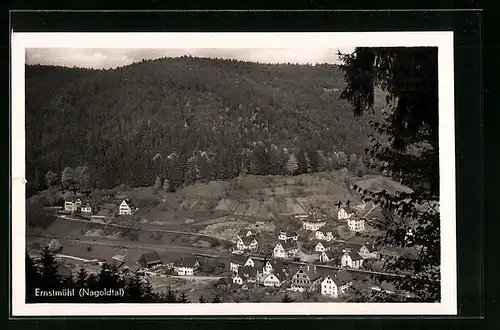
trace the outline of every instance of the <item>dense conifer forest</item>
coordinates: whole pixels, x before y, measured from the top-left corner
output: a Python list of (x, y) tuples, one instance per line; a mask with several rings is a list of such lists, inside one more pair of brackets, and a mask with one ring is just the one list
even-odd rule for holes
[(85, 166), (89, 174), (89, 185), (98, 188), (109, 188), (122, 184), (133, 186), (149, 186), (167, 180), (172, 187), (194, 180), (229, 179), (243, 172), (257, 174), (298, 174), (337, 162), (335, 151), (342, 151), (340, 158), (348, 158), (354, 153), (361, 159), (371, 130), (368, 124), (370, 117), (355, 118), (348, 103), (340, 99), (340, 93), (345, 84), (340, 67), (333, 65), (272, 65), (228, 60), (182, 57), (146, 61), (110, 70), (97, 70), (35, 65), (26, 67), (26, 146), (28, 189), (29, 195), (49, 185), (46, 175), (48, 170), (60, 176), (65, 167)]

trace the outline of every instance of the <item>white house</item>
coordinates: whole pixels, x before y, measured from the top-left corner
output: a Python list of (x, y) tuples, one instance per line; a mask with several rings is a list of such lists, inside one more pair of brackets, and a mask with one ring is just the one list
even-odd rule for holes
[(326, 275), (321, 283), (321, 294), (325, 296), (330, 296), (328, 297), (336, 298), (340, 295), (344, 294), (347, 289), (352, 285), (352, 277), (348, 272), (344, 271), (340, 271), (335, 274)]
[(64, 210), (72, 212), (78, 211), (76, 210), (81, 206), (82, 202), (80, 198), (73, 195), (69, 196), (65, 199)]
[(367, 246), (373, 247), (373, 244), (365, 243), (367, 244), (348, 243), (344, 243), (342, 246), (343, 251), (346, 252), (356, 252), (364, 259), (373, 258), (377, 258), (379, 254), (375, 251), (370, 251), (369, 247)]
[(320, 254), (320, 262), (324, 263), (335, 262), (339, 261), (340, 264), (340, 258), (341, 258), (343, 254), (344, 253), (336, 250), (326, 250)]
[(317, 218), (305, 218), (304, 220), (303, 218), (302, 228), (305, 230), (316, 231), (326, 224), (326, 220), (325, 219)]
[(240, 275), (240, 273), (239, 272), (234, 275), (233, 275), (232, 279), (234, 284), (242, 285), (244, 281), (244, 279), (243, 281), (244, 275)]
[(356, 232), (364, 231), (365, 229), (365, 219), (363, 218), (358, 217), (354, 215), (347, 219), (347, 223), (349, 230)]
[(330, 249), (330, 246), (325, 243), (319, 242), (318, 242), (315, 247), (315, 251), (319, 253), (321, 253)]
[(278, 240), (286, 241), (289, 240), (297, 241), (299, 236), (298, 233), (294, 232), (290, 232), (290, 233), (284, 230), (282, 230), (279, 235), (278, 238)]
[(250, 236), (244, 236), (246, 237), (242, 237), (238, 238), (237, 245), (237, 250), (241, 251), (250, 250), (256, 250), (258, 247), (258, 243), (254, 237)]
[(346, 220), (350, 218), (352, 216), (356, 214), (356, 211), (353, 209), (349, 207), (339, 207), (339, 209), (337, 213), (337, 216), (339, 220)]
[(344, 252), (344, 253), (341, 258), (341, 267), (345, 267), (357, 269), (361, 267), (364, 259), (356, 252), (352, 253), (348, 252)]
[(329, 225), (326, 225), (322, 227), (315, 232), (314, 238), (318, 240), (323, 240), (330, 241), (335, 239), (335, 234), (334, 236), (335, 231), (333, 227)]
[(199, 263), (196, 257), (186, 257), (174, 262), (174, 272), (179, 276), (191, 276), (193, 275), (195, 270), (199, 267)]
[(276, 260), (268, 260), (264, 262), (264, 264), (262, 270), (263, 275), (265, 276), (272, 273), (276, 271), (280, 272), (286, 272), (286, 268), (284, 264), (280, 261)]
[(318, 285), (321, 278), (321, 274), (317, 270), (316, 265), (311, 268), (308, 264), (307, 266), (299, 268), (296, 273), (292, 276), (291, 281), (291, 289), (295, 291), (302, 291), (306, 290), (311, 291), (315, 290)]
[(298, 252), (298, 247), (295, 241), (291, 240), (286, 240), (288, 241), (282, 241), (278, 242), (273, 250), (273, 257), (276, 258), (293, 258)]
[(255, 267), (255, 261), (250, 257), (240, 255), (233, 258), (234, 259), (230, 261), (230, 270), (234, 272), (237, 272), (239, 267), (244, 267), (248, 266), (251, 267)]
[(238, 270), (238, 275), (242, 278), (244, 282), (252, 283), (256, 283), (259, 276), (259, 272), (257, 268), (248, 266), (243, 266), (245, 267), (240, 267)]
[(86, 203), (82, 205), (80, 209), (82, 213), (89, 214), (93, 213), (92, 212), (92, 208), (90, 204), (90, 202), (86, 202)]
[(286, 277), (283, 273), (279, 271), (276, 271), (263, 277), (263, 279), (262, 283), (264, 286), (271, 287), (277, 287), (281, 286), (286, 279)]
[(133, 214), (136, 210), (136, 208), (130, 199), (126, 198), (128, 199), (124, 199), (119, 206), (119, 215), (129, 215)]

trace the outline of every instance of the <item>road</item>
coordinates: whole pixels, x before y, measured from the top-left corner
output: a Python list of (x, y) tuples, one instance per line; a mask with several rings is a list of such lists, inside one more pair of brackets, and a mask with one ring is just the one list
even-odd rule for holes
[(193, 236), (204, 237), (232, 243), (234, 243), (230, 240), (225, 239), (218, 237), (209, 235), (190, 232), (184, 231), (180, 231), (160, 229), (149, 228), (137, 227), (130, 226), (111, 223), (107, 223), (97, 222), (89, 220), (79, 219), (70, 216), (64, 215), (59, 215), (51, 213), (49, 214), (54, 215), (58, 218), (66, 220), (71, 221), (87, 223), (100, 224), (104, 226), (108, 226), (120, 228), (134, 229), (149, 232), (155, 232), (175, 234), (189, 235)]

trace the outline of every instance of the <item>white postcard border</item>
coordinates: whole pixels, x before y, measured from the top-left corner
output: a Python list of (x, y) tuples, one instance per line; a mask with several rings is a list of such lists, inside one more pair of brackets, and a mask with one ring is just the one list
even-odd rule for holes
[[(12, 290), (12, 316), (89, 316), (96, 315), (149, 316), (261, 315), (457, 315), (455, 180), (454, 86), (453, 32), (369, 32), (347, 33), (231, 33), (11, 33), (11, 79), (12, 203), (11, 240), (12, 254), (11, 276)], [(32, 48), (146, 48), (151, 49), (168, 48), (269, 48), (335, 49), (359, 46), (387, 47), (396, 46), (438, 46), (440, 179), (441, 243), (441, 303), (239, 303), (201, 304), (26, 304), (25, 297), (25, 184), (25, 48)]]

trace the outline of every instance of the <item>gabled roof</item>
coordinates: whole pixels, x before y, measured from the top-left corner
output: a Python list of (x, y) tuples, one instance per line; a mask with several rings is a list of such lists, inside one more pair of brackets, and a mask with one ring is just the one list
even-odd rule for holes
[(76, 196), (73, 194), (66, 196), (65, 201), (68, 202), (74, 202), (79, 199), (81, 200), (82, 199), (78, 196)]
[(326, 255), (330, 260), (339, 258), (344, 254), (341, 251), (337, 250), (327, 250), (322, 253), (325, 253)]
[(235, 255), (231, 258), (231, 262), (242, 265), (248, 260), (249, 256), (241, 255)]
[(127, 199), (122, 200), (126, 202), (129, 207), (129, 208), (134, 209), (135, 207), (133, 203), (130, 198), (125, 198)]
[(245, 237), (241, 237), (241, 238), (243, 242), (246, 246), (251, 244), (255, 239), (253, 236), (243, 236)]
[(253, 235), (253, 232), (249, 229), (241, 229), (238, 231), (238, 235), (241, 236), (246, 236), (249, 230)]
[(257, 269), (258, 268), (249, 266), (245, 266), (243, 267), (239, 267), (238, 269), (238, 273), (247, 277), (255, 277), (257, 274)]
[(358, 252), (354, 252), (356, 253), (348, 253), (351, 258), (354, 261), (361, 260), (364, 258), (360, 256)]
[(157, 252), (153, 251), (150, 252), (144, 253), (143, 253), (140, 258), (141, 259), (143, 259), (147, 264), (158, 263), (162, 263), (162, 261)]
[(322, 276), (322, 272), (318, 266), (315, 270), (313, 266), (308, 269), (308, 268), (306, 265), (305, 267), (301, 267), (293, 274), (295, 275), (300, 272), (303, 272), (306, 276), (307, 274), (308, 278), (312, 281), (314, 281), (316, 280)]
[(284, 241), (279, 242), (276, 244), (280, 244), (283, 248), (286, 251), (290, 250), (297, 249), (297, 245), (295, 241), (291, 240), (286, 240)]
[(350, 282), (352, 282), (353, 279), (351, 274), (348, 272), (344, 270), (338, 272), (334, 274), (332, 278), (337, 285), (344, 285)]
[(178, 267), (189, 267), (194, 268), (196, 264), (197, 258), (193, 256), (187, 256), (189, 257), (184, 257), (174, 262), (174, 265)]

